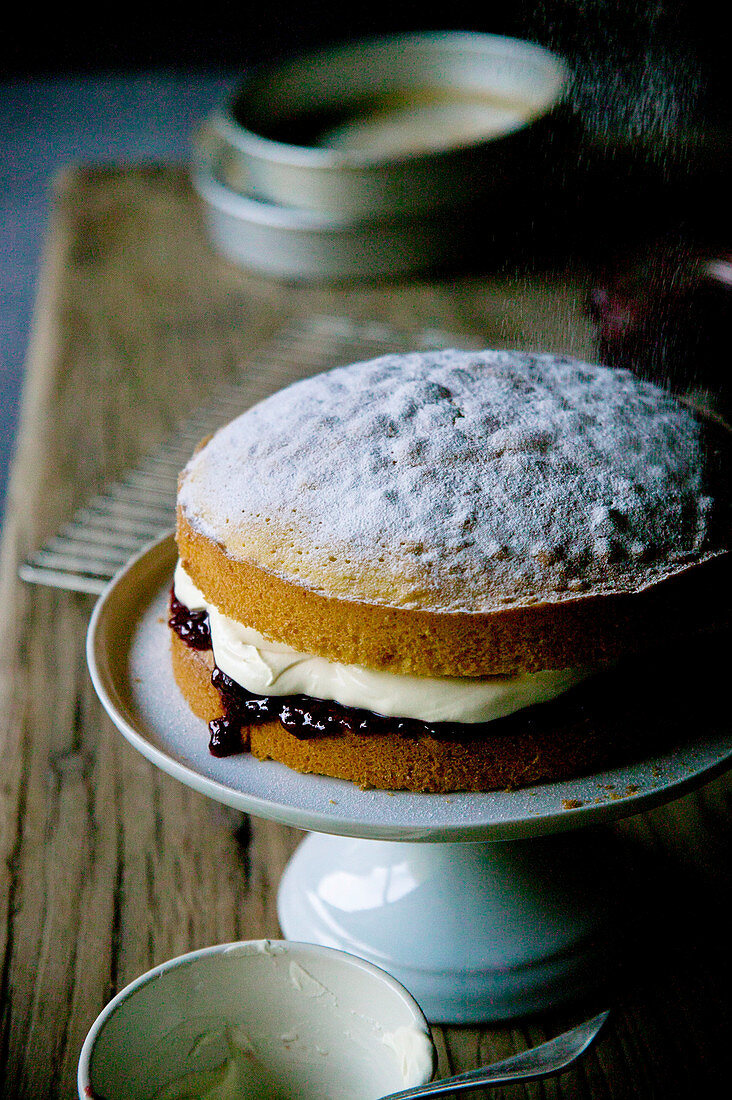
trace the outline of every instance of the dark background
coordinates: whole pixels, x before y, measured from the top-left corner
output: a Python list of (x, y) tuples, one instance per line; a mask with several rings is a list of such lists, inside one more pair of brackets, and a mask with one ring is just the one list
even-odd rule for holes
[(299, 5), (291, 0), (262, 0), (256, 5), (205, 4), (183, 9), (176, 5), (84, 9), (65, 6), (42, 13), (42, 9), (15, 12), (18, 22), (11, 32), (4, 31), (0, 57), (4, 79), (53, 74), (168, 67), (187, 70), (237, 69), (276, 55), (343, 39), (397, 30), (446, 29), (480, 30), (531, 38), (581, 60), (606, 66), (610, 57), (617, 70), (652, 70), (663, 79), (677, 78), (694, 83), (700, 101), (722, 103), (730, 98), (725, 85), (729, 45), (720, 25), (720, 6), (703, 0), (510, 0), (504, 3), (452, 0), (441, 9), (421, 3), (390, 3), (378, 0), (360, 6), (332, 1)]

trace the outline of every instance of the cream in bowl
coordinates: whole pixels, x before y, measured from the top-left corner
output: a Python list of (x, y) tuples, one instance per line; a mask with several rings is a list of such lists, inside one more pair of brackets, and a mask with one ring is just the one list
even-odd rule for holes
[(413, 999), (396, 980), (366, 961), (330, 948), (284, 941), (260, 940), (215, 946), (173, 959), (138, 978), (108, 1004), (92, 1026), (81, 1052), (78, 1077), (79, 1100), (331, 1100), (370, 1100), (431, 1080), (436, 1060), (426, 1021)]

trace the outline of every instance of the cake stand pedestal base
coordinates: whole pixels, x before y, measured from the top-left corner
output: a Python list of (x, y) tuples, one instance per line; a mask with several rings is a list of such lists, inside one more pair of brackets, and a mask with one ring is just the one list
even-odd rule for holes
[(618, 966), (620, 937), (626, 955), (629, 901), (637, 913), (639, 886), (625, 844), (610, 828), (599, 827), (517, 841), (438, 843), (380, 841), (313, 833), (304, 840), (287, 867), (280, 886), (278, 912), (285, 937), (339, 948), (374, 962), (403, 982), (432, 1022), (467, 1024), (516, 1018), (586, 995), (605, 985)]

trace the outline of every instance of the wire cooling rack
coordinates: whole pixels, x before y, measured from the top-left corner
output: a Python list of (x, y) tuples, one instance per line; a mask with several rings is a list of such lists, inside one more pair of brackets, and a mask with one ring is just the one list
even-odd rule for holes
[(123, 476), (87, 502), (51, 539), (19, 566), (20, 577), (28, 582), (99, 595), (111, 578), (142, 547), (174, 526), (177, 475), (200, 440), (269, 394), (301, 378), (338, 365), (386, 353), (418, 349), (471, 346), (466, 336), (435, 329), (424, 329), (416, 334), (398, 331), (386, 325), (333, 316), (319, 316), (292, 322), (243, 363), (238, 380), (219, 389), (209, 402), (184, 421), (171, 437)]

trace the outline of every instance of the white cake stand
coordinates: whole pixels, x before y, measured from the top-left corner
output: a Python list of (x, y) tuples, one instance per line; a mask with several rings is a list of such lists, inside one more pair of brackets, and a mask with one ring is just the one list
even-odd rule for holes
[(649, 758), (579, 779), (508, 792), (435, 795), (360, 789), (348, 782), (296, 773), (274, 762), (261, 762), (246, 754), (220, 759), (210, 756), (206, 726), (191, 714), (171, 675), (166, 611), (176, 552), (171, 536), (140, 553), (110, 584), (97, 604), (89, 628), (87, 651), (92, 680), (106, 711), (129, 742), (164, 771), (226, 805), (311, 832), (288, 864), (279, 891), (279, 917), (286, 937), (338, 947), (377, 963), (404, 983), (433, 1022), (473, 1023), (518, 1017), (594, 991), (621, 957), (628, 916), (624, 899), (638, 899), (642, 880), (621, 839), (606, 823), (675, 798), (723, 771), (732, 761), (732, 732), (710, 728)]

